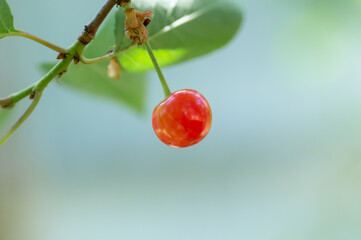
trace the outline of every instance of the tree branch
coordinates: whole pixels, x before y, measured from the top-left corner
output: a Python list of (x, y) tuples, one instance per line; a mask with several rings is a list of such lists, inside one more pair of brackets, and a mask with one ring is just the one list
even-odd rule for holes
[(80, 36), (79, 36), (78, 40), (85, 45), (89, 44), (94, 38), (97, 31), (100, 26), (113, 7), (121, 1), (117, 0), (107, 0), (107, 1), (103, 6), (94, 19), (87, 25), (86, 25), (84, 30)]

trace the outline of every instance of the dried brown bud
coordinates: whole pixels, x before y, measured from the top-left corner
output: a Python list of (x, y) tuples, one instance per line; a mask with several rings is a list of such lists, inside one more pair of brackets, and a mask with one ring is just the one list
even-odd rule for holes
[(66, 54), (64, 53), (59, 53), (57, 57), (57, 59), (64, 59), (66, 56)]
[(34, 99), (35, 95), (35, 91), (31, 91), (29, 95), (29, 98), (30, 100)]
[(75, 56), (74, 59), (74, 63), (75, 65), (79, 63), (80, 60), (78, 56)]
[(128, 38), (132, 40), (132, 44), (138, 42), (138, 45), (141, 45), (148, 40), (148, 36), (149, 34), (146, 26), (151, 21), (147, 20), (153, 16), (153, 11), (149, 10), (141, 12), (137, 11), (133, 8), (130, 9), (125, 11), (126, 18), (125, 23), (125, 33)]
[(143, 23), (145, 27), (149, 25), (151, 21), (149, 18), (146, 18)]
[(118, 81), (121, 75), (121, 67), (119, 63), (117, 58), (115, 57), (114, 57), (110, 59), (110, 62), (108, 66), (107, 71), (109, 77), (114, 79)]

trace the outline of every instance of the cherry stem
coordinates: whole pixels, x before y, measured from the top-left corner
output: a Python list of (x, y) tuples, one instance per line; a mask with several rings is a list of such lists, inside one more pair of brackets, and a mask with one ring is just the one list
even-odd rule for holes
[(164, 76), (158, 63), (150, 45), (148, 41), (144, 43), (145, 45), (152, 62), (160, 80), (164, 93), (165, 98), (167, 98), (170, 94), (171, 96), (171, 91)]

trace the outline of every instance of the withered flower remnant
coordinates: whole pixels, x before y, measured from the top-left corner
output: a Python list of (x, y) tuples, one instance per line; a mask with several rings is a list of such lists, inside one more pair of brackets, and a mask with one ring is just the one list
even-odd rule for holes
[(133, 8), (124, 11), (126, 16), (125, 23), (125, 31), (126, 37), (132, 40), (132, 44), (138, 42), (138, 45), (141, 45), (148, 40), (148, 37), (149, 33), (146, 27), (149, 23), (150, 19), (153, 15), (153, 11), (149, 10), (148, 10), (141, 12), (137, 11)]

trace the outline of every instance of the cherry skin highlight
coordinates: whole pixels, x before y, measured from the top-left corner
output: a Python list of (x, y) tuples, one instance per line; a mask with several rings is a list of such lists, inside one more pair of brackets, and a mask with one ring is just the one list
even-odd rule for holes
[(191, 146), (200, 142), (208, 133), (211, 127), (212, 117), (212, 113), (209, 104), (203, 95), (194, 90), (188, 89), (180, 90), (173, 93), (166, 99), (157, 105), (154, 110), (152, 116), (152, 120), (153, 128), (156, 134), (161, 141), (170, 146), (180, 148)]

